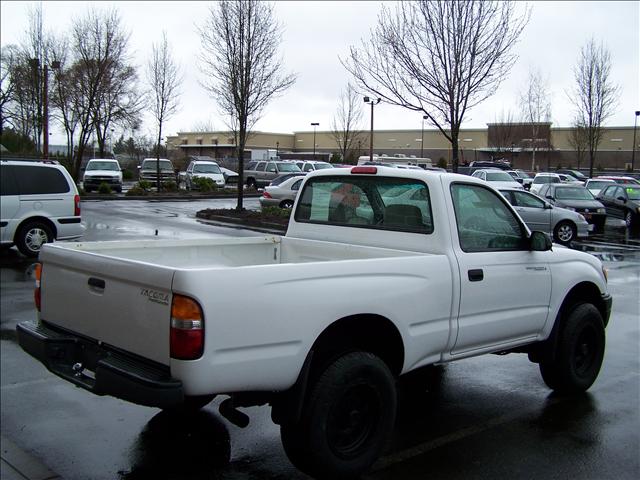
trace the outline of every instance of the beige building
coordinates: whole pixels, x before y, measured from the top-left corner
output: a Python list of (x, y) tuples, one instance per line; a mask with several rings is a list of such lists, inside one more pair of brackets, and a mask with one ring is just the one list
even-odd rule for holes
[[(574, 128), (554, 127), (549, 123), (538, 124), (535, 140), (531, 124), (488, 124), (486, 128), (461, 130), (459, 138), (460, 164), (495, 158), (507, 158), (516, 168), (543, 170), (551, 170), (559, 167), (588, 168), (588, 153), (583, 153), (580, 158), (571, 141)], [(314, 138), (316, 159), (334, 159), (339, 150), (332, 131), (304, 131), (289, 133), (256, 132), (251, 133), (245, 149), (245, 158), (250, 158), (267, 150), (284, 158), (309, 158), (314, 155)], [(443, 160), (451, 164), (451, 151), (450, 144), (442, 133), (437, 129), (412, 130), (374, 130), (373, 154), (403, 154), (407, 156), (428, 157), (435, 163)], [(181, 132), (166, 139), (171, 158), (185, 161), (191, 156), (209, 156), (233, 168), (235, 154), (235, 140), (232, 132), (219, 131), (215, 132)], [(631, 164), (634, 127), (607, 127), (600, 142), (594, 168), (618, 169), (627, 170)], [(352, 162), (360, 156), (369, 154), (369, 131), (359, 133), (348, 161)], [(636, 158), (634, 163), (637, 171), (640, 158)], [(635, 140), (640, 143), (640, 134)], [(533, 160), (535, 147), (535, 165)]]

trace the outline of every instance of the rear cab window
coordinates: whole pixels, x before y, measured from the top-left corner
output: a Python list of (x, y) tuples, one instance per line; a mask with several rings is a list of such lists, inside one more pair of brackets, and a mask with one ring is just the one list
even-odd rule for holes
[(425, 234), (433, 234), (433, 227), (430, 196), (427, 185), (418, 180), (376, 176), (357, 176), (324, 176), (311, 179), (306, 183), (300, 197), (295, 215), (295, 221), (302, 223), (324, 224), (381, 230), (391, 230)]

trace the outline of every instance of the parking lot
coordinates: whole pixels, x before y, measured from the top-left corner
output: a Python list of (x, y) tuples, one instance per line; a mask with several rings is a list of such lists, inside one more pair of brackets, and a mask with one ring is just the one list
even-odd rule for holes
[[(600, 258), (609, 270), (609, 287), (613, 297), (613, 311), (607, 333), (607, 350), (601, 375), (589, 392), (576, 398), (552, 395), (541, 380), (537, 366), (529, 362), (525, 355), (487, 356), (438, 367), (418, 390), (401, 384), (397, 425), (387, 453), (378, 461), (366, 478), (377, 479), (471, 478), (630, 479), (640, 478), (640, 239), (632, 237), (614, 221), (601, 233), (573, 245)], [(14, 325), (34, 318), (32, 263), (13, 249), (1, 252), (1, 434), (65, 479), (306, 479), (289, 462), (280, 443), (278, 428), (271, 422), (269, 407), (245, 408), (252, 421), (245, 430), (232, 425), (217, 413), (220, 397), (192, 418), (178, 417), (111, 398), (94, 396), (52, 375), (17, 346)], [(217, 236), (253, 236), (259, 232), (200, 223), (193, 215), (202, 208), (228, 208), (235, 205), (234, 199), (166, 202), (144, 201), (83, 201), (83, 221), (88, 228), (83, 240), (187, 239)], [(245, 199), (246, 208), (258, 208), (258, 199)]]

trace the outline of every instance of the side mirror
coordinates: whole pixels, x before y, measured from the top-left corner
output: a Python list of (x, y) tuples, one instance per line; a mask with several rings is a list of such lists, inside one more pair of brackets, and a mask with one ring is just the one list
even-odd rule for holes
[(550, 195), (547, 195), (545, 198), (549, 200), (554, 200), (554, 197)]
[(523, 184), (523, 179), (521, 178), (517, 178), (515, 179), (518, 183)]
[(627, 199), (621, 196), (617, 197), (616, 199), (619, 201), (626, 203)]
[(529, 239), (530, 243), (530, 250), (535, 251), (548, 251), (552, 249), (552, 241), (550, 237), (546, 233), (539, 231), (533, 231)]

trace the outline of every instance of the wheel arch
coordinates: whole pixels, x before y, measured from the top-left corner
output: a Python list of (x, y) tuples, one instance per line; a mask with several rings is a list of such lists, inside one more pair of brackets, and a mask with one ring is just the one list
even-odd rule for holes
[(13, 240), (15, 244), (17, 236), (21, 230), (24, 226), (30, 223), (36, 222), (40, 222), (45, 224), (52, 230), (53, 239), (56, 239), (58, 234), (56, 226), (54, 222), (48, 218), (43, 216), (34, 216), (28, 217), (20, 221), (15, 230)]
[(609, 314), (607, 302), (601, 293), (597, 285), (592, 282), (585, 281), (577, 284), (571, 288), (565, 296), (559, 309), (552, 329), (548, 338), (543, 341), (529, 346), (523, 350), (529, 354), (529, 359), (537, 363), (543, 360), (553, 359), (555, 355), (558, 338), (570, 311), (577, 305), (583, 303), (589, 303), (594, 305), (600, 314), (606, 328), (609, 318)]
[(388, 318), (374, 314), (359, 314), (344, 317), (334, 322), (324, 329), (315, 341), (307, 355), (296, 382), (289, 390), (280, 393), (273, 402), (272, 418), (275, 423), (281, 425), (285, 423), (298, 421), (302, 413), (302, 408), (308, 391), (308, 387), (323, 372), (327, 365), (340, 356), (350, 351), (367, 351), (381, 358), (387, 365), (394, 376), (399, 376), (402, 370), (405, 353), (402, 337), (396, 326)]

